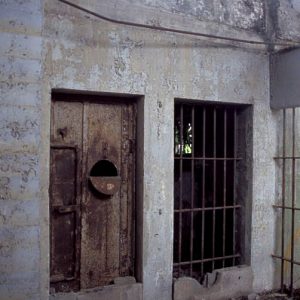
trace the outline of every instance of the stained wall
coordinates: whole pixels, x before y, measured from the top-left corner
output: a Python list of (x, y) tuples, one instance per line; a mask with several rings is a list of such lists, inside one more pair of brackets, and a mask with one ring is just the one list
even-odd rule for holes
[[(15, 0), (0, 2), (1, 26), (1, 71), (0, 191), (0, 269), (0, 299), (47, 299), (49, 292), (49, 200), (48, 193), (49, 181), (50, 115), (51, 93), (53, 89), (66, 89), (71, 91), (138, 95), (142, 99), (139, 104), (140, 125), (139, 148), (138, 213), (138, 281), (142, 282), (144, 299), (172, 299), (173, 211), (173, 141), (174, 99), (179, 98), (183, 99), (248, 104), (253, 105), (253, 174), (251, 179), (252, 201), (248, 206), (252, 211), (251, 232), (247, 232), (249, 244), (249, 258), (254, 274), (254, 291), (260, 291), (273, 288), (274, 263), (270, 256), (274, 247), (275, 221), (274, 212), (270, 207), (275, 200), (275, 165), (273, 160), (276, 150), (276, 130), (277, 113), (271, 110), (269, 104), (269, 59), (266, 46), (255, 46), (119, 25), (106, 22), (56, 0)], [(153, 0), (85, 1), (72, 1), (98, 13), (125, 20), (167, 26), (259, 41), (265, 40), (265, 9), (263, 1), (197, 1), (197, 5), (192, 1), (157, 1)]]

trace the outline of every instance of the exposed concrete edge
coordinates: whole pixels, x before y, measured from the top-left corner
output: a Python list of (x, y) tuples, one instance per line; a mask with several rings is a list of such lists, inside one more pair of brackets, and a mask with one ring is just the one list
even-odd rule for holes
[(270, 61), (270, 99), (270, 104), (271, 108), (275, 109), (279, 109), (296, 107), (300, 107), (300, 89), (299, 85), (300, 67), (300, 49), (293, 49), (293, 50), (282, 52), (271, 56)]
[(248, 266), (239, 266), (237, 267), (233, 267), (216, 270), (206, 275), (203, 286), (195, 279), (188, 277), (184, 277), (177, 279), (174, 283), (174, 300), (217, 300), (228, 299), (236, 297), (245, 296), (253, 292), (253, 275), (252, 268)]

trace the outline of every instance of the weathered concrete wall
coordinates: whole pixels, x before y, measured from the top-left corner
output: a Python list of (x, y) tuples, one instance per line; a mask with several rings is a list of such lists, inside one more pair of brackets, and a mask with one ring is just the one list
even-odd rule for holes
[(273, 5), (277, 6), (276, 13), (274, 15), (276, 27), (276, 36), (281, 39), (285, 39), (289, 40), (300, 41), (300, 0), (276, 0)]
[[(276, 142), (276, 115), (269, 109), (269, 60), (263, 49), (234, 48), (224, 42), (220, 44), (184, 36), (111, 24), (92, 17), (58, 1), (46, 0), (44, 12), (41, 1), (36, 0), (18, 1), (1, 1), (1, 59), (2, 63), (1, 78), (2, 91), (1, 106), (1, 126), (0, 193), (1, 229), (0, 268), (5, 271), (1, 273), (0, 299), (46, 299), (48, 294), (49, 274), (49, 243), (48, 239), (49, 221), (48, 211), (50, 106), (52, 89), (64, 89), (145, 95), (142, 107), (144, 117), (141, 136), (144, 149), (141, 189), (142, 215), (139, 270), (138, 280), (142, 282), (144, 299), (171, 299), (172, 289), (173, 187), (173, 120), (174, 98), (253, 104), (253, 186), (251, 253), (251, 263), (253, 270), (255, 291), (273, 288), (273, 262), (269, 254), (273, 252), (274, 238), (274, 215), (270, 208), (275, 198), (275, 167), (273, 159)], [(154, 22), (160, 20), (166, 25), (174, 23), (182, 28), (192, 23), (194, 27), (209, 32), (225, 33), (229, 35), (261, 40), (257, 29), (263, 21), (262, 1), (233, 1), (209, 1), (203, 2), (203, 9), (193, 10), (192, 1), (179, 4), (169, 1), (130, 1), (140, 6), (132, 10), (127, 9), (125, 15), (121, 8), (128, 7), (128, 1), (77, 1), (96, 11), (100, 8), (113, 15), (138, 21), (142, 18), (155, 14)], [(43, 13), (45, 25), (42, 31)], [(219, 6), (223, 3), (224, 12)], [(192, 20), (184, 22), (194, 16)]]
[(133, 5), (143, 5), (157, 9), (185, 15), (192, 17), (196, 21), (216, 22), (225, 25), (242, 29), (253, 30), (253, 31), (263, 33), (265, 26), (265, 18), (264, 1), (260, 0), (204, 0), (184, 0), (180, 1), (172, 0), (167, 0), (163, 1), (157, 0), (126, 0)]
[[(60, 88), (145, 95), (144, 104), (144, 141), (143, 223), (141, 277), (143, 283), (144, 299), (170, 299), (172, 282), (173, 190), (173, 116), (174, 98), (181, 98), (255, 104), (254, 115), (255, 120), (254, 131), (254, 165), (256, 177), (254, 183), (254, 221), (253, 228), (257, 228), (253, 236), (252, 245), (253, 258), (251, 259), (255, 273), (255, 287), (260, 290), (272, 287), (272, 261), (269, 257), (273, 244), (273, 224), (269, 214), (269, 199), (275, 184), (267, 178), (273, 177), (272, 143), (276, 136), (273, 130), (272, 116), (269, 107), (268, 80), (268, 57), (263, 54), (226, 47), (218, 48), (213, 45), (204, 44), (198, 40), (175, 35), (113, 25), (98, 20), (67, 6), (49, 1), (46, 6), (45, 46), (46, 50), (45, 67), (46, 96), (44, 106), (45, 114), (49, 114), (50, 92), (52, 88)], [(128, 12), (127, 17), (134, 17)], [(263, 265), (265, 272), (260, 272)]]
[(0, 87), (1, 91), (0, 102), (0, 271), (0, 299), (41, 299), (41, 282), (43, 278), (41, 266), (41, 250), (40, 203), (41, 197), (40, 184), (41, 104), (42, 50), (43, 1), (37, 0), (20, 1), (16, 0), (0, 1), (0, 26), (1, 30), (0, 41)]
[(253, 120), (254, 128), (253, 147), (254, 145), (253, 162), (253, 191), (252, 224), (251, 264), (253, 269), (254, 277), (254, 289), (256, 292), (272, 288), (272, 282), (274, 274), (274, 262), (270, 255), (274, 250), (274, 241), (275, 213), (271, 207), (275, 202), (275, 174), (274, 157), (276, 153), (276, 127), (278, 115), (277, 112), (271, 111), (270, 107), (259, 101), (254, 101), (254, 116)]

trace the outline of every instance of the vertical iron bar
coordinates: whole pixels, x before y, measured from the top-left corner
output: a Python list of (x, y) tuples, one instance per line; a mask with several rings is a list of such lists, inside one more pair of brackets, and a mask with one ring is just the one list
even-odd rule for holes
[[(202, 164), (202, 208), (203, 208), (202, 212), (201, 239), (201, 260), (205, 259), (204, 258), (204, 244), (205, 226), (205, 210), (204, 212), (205, 204), (205, 169), (206, 159), (205, 161), (206, 153), (206, 148), (205, 150), (206, 144), (206, 109), (207, 108), (203, 107), (203, 131), (202, 150), (203, 159)], [(203, 275), (204, 271), (204, 264), (205, 263), (201, 262), (201, 276)]]
[[(223, 212), (223, 257), (225, 256), (225, 252), (226, 234), (226, 170), (227, 164), (226, 166), (227, 148), (227, 111), (225, 107), (224, 112), (224, 153), (223, 155), (225, 159), (224, 158), (224, 163), (223, 168), (224, 166), (223, 173), (223, 207), (224, 205)], [(223, 258), (222, 263), (223, 269), (225, 266), (225, 261)]]
[[(88, 152), (88, 137), (89, 139), (88, 131), (88, 118), (90, 115), (90, 106), (87, 102), (83, 102), (82, 107), (82, 130), (81, 135), (82, 133), (81, 164), (81, 182), (84, 177), (85, 179), (85, 174), (87, 174), (87, 163), (88, 159), (87, 155), (84, 154)], [(87, 205), (87, 197), (88, 193), (86, 184), (81, 183), (81, 213), (81, 217), (84, 217), (86, 205)], [(79, 257), (79, 269), (78, 276), (79, 288), (81, 288), (81, 281), (80, 277), (81, 271), (81, 267), (80, 254), (83, 246), (82, 245), (80, 240), (78, 259)], [(82, 229), (80, 232), (80, 239), (82, 239)], [(81, 226), (81, 220), (78, 222), (80, 222), (79, 226)]]
[[(285, 161), (286, 153), (286, 109), (283, 109), (283, 137), (282, 144), (283, 142), (282, 158), (283, 156), (282, 165), (282, 219), (281, 234), (282, 238), (281, 243), (281, 255), (283, 259), (284, 258), (285, 236), (285, 183), (285, 177), (286, 159)], [(284, 261), (282, 258), (281, 262), (281, 293), (285, 292), (284, 291)]]
[[(213, 158), (214, 156), (213, 165), (213, 210), (213, 221), (212, 240), (212, 258), (215, 258), (215, 229), (216, 231), (215, 224), (215, 218), (216, 210), (215, 212), (216, 202), (216, 109), (214, 106), (213, 115)], [(214, 271), (215, 262), (213, 259), (212, 264), (212, 268)]]
[(292, 222), (291, 235), (291, 275), (290, 281), (291, 297), (293, 297), (293, 292), (294, 294), (293, 288), (294, 258), (294, 242), (295, 222), (295, 108), (293, 108), (292, 111), (292, 217), (291, 224)]
[(192, 266), (193, 256), (193, 249), (194, 229), (194, 211), (193, 213), (194, 205), (194, 139), (195, 133), (194, 128), (194, 110), (195, 108), (193, 104), (192, 109), (192, 125), (191, 123), (192, 129), (191, 133), (192, 135), (192, 144), (191, 151), (192, 163), (191, 161), (192, 166), (191, 179), (192, 183), (191, 200), (191, 207), (192, 211), (191, 212), (191, 231), (190, 250), (190, 262), (191, 260), (190, 269), (190, 276), (192, 276), (192, 272), (193, 270)]
[[(181, 104), (180, 107), (180, 193), (179, 210), (180, 208), (179, 217), (179, 247), (178, 254), (179, 264), (181, 261), (181, 249), (182, 237), (182, 211), (181, 213), (182, 205), (182, 197), (183, 191), (182, 193), (183, 181), (183, 150), (184, 146), (183, 137), (183, 104)], [(181, 273), (181, 268), (179, 265), (179, 271), (178, 269), (179, 275), (180, 277)]]
[[(234, 154), (234, 158), (233, 163), (234, 161), (233, 176), (233, 206), (237, 205), (236, 204), (236, 168), (237, 148), (237, 112), (235, 107), (234, 112)], [(233, 254), (235, 254), (236, 234), (236, 210), (237, 209), (233, 208), (233, 244), (232, 246)], [(233, 265), (235, 265), (235, 258), (233, 258)]]

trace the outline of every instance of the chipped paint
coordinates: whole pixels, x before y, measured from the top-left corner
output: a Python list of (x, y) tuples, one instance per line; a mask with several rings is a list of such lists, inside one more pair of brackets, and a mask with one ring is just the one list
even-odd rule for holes
[[(253, 104), (253, 117), (253, 189), (251, 259), (254, 276), (254, 289), (259, 291), (273, 287), (273, 262), (270, 255), (273, 249), (275, 218), (268, 208), (275, 199), (275, 168), (273, 160), (276, 146), (276, 114), (269, 109), (269, 62), (264, 47), (233, 46), (229, 43), (130, 27), (104, 22), (56, 1), (46, 0), (7, 1), (0, 1), (1, 30), (0, 43), (0, 85), (1, 91), (0, 148), (0, 269), (5, 271), (0, 274), (0, 299), (47, 299), (49, 292), (49, 189), (50, 106), (52, 89), (64, 89), (111, 93), (144, 95), (140, 109), (143, 113), (140, 153), (142, 163), (139, 189), (141, 222), (138, 234), (140, 241), (139, 280), (143, 282), (143, 299), (171, 299), (172, 291), (173, 186), (173, 128), (174, 98)], [(192, 22), (191, 29), (208, 33), (259, 39), (264, 38), (265, 20), (264, 1), (260, 0), (165, 0), (142, 0), (92, 1), (88, 4), (95, 9), (100, 5), (108, 15), (118, 14), (118, 7), (126, 7), (126, 18), (150, 24), (159, 24), (183, 28)], [(295, 0), (280, 0), (280, 7), (275, 6), (278, 26), (274, 34), (283, 39), (299, 38), (299, 9)], [(75, 0), (81, 3), (88, 5), (86, 1)]]

